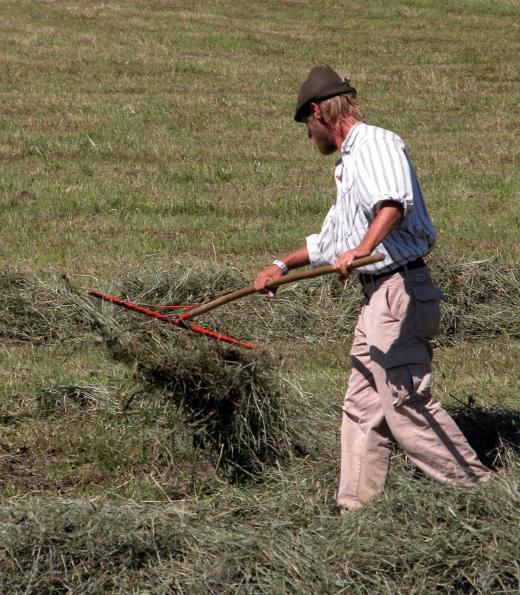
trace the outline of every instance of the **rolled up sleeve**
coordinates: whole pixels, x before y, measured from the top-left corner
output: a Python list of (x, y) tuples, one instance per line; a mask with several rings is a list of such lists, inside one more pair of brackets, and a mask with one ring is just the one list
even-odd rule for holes
[(375, 216), (384, 201), (395, 201), (402, 205), (404, 212), (404, 217), (408, 216), (414, 208), (414, 201), (412, 173), (413, 169), (403, 143), (393, 139), (369, 140), (361, 147), (357, 156), (357, 174), (363, 209)]

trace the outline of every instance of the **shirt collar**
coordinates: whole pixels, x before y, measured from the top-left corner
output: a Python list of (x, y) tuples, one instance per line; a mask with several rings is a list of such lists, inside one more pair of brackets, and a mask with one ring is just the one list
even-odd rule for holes
[(352, 127), (345, 138), (341, 147), (341, 153), (342, 157), (351, 153), (353, 147), (356, 140), (360, 133), (363, 123), (364, 122), (358, 122)]

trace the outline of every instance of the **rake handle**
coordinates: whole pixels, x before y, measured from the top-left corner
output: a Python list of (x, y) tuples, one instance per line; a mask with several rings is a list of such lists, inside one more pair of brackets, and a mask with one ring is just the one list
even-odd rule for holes
[[(251, 286), (234, 291), (209, 302), (201, 306), (192, 309), (180, 316), (177, 320), (180, 321), (186, 320), (210, 311), (230, 302), (258, 292)], [(267, 289), (277, 288), (282, 285), (305, 279), (312, 278), (337, 272), (332, 265), (327, 265), (319, 268), (309, 269), (284, 276), (266, 285)], [(360, 267), (382, 261), (386, 257), (378, 252), (373, 255), (356, 259), (349, 268), (351, 269)]]

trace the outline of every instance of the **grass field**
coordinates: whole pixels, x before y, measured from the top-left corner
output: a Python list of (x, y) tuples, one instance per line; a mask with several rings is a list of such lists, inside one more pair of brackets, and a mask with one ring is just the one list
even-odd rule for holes
[[(338, 469), (339, 406), (348, 376), (350, 333), (358, 297), (355, 289), (317, 280), (281, 292), (275, 304), (257, 296), (215, 312), (204, 322), (265, 346), (274, 357), (273, 373), (282, 388), (290, 424), (306, 450), (268, 469), (257, 483), (233, 484), (215, 467), (215, 458), (193, 444), (192, 429), (163, 387), (143, 384), (135, 368), (112, 358), (97, 332), (83, 322), (60, 288), (64, 272), (82, 294), (93, 286), (143, 299), (206, 299), (249, 282), (259, 268), (301, 244), (305, 236), (317, 230), (334, 195), (331, 158), (321, 157), (292, 118), (297, 90), (312, 65), (326, 62), (351, 78), (371, 123), (395, 130), (409, 146), (439, 239), (432, 267), (443, 287), (451, 288), (450, 270), (460, 280), (444, 313), (444, 330), (436, 347), (436, 396), (449, 407), (469, 403), (513, 416), (520, 410), (519, 255), (520, 4), (512, 0), (280, 1), (194, 1), (0, 0), (2, 31), (0, 38), (0, 201), (3, 216), (0, 255), (0, 593), (511, 593), (519, 591), (520, 458), (510, 449), (503, 452), (501, 469), (491, 484), (469, 492), (416, 478), (407, 461), (396, 452), (387, 492), (364, 510), (346, 517), (336, 516), (334, 501)], [(113, 313), (130, 334), (139, 325), (134, 317)]]

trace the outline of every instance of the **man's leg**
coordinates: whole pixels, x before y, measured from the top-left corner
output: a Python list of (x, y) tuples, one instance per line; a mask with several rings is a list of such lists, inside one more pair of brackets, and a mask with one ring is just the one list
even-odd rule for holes
[(413, 462), (426, 473), (439, 480), (470, 484), (489, 478), (490, 471), (482, 464), (462, 433), (450, 416), (432, 396), (431, 351), (427, 342), (438, 330), (438, 302), (435, 298), (436, 289), (429, 281), (429, 277), (426, 270), (422, 272), (409, 271), (406, 276), (395, 275), (375, 291), (370, 301), (370, 328), (368, 333), (370, 346), (371, 368), (386, 420), (394, 438)]
[(341, 431), (341, 464), (340, 481), (337, 500), (339, 505), (349, 509), (358, 508), (383, 489), (388, 469), (391, 444), (391, 437), (376, 389), (373, 375), (369, 368), (370, 362), (362, 312), (355, 331), (351, 355), (351, 372), (343, 407), (343, 415)]
[[(468, 485), (487, 479), (490, 475), (489, 469), (482, 464), (456, 424), (439, 402), (431, 396), (429, 388), (420, 388), (424, 378), (419, 369), (427, 370), (430, 364), (420, 365), (414, 364), (401, 366), (390, 371), (374, 367), (374, 376), (387, 422), (396, 441), (415, 465), (435, 479)], [(400, 404), (395, 398), (396, 387), (400, 392), (406, 386), (410, 387), (409, 397)]]

